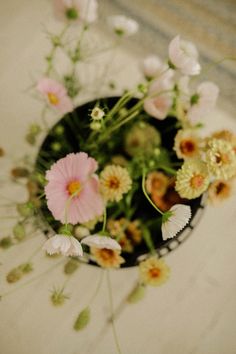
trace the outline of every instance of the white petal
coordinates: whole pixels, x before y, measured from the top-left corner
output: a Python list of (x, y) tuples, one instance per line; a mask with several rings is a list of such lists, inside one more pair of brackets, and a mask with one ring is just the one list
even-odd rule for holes
[(162, 224), (162, 234), (163, 240), (168, 240), (166, 239), (173, 238), (180, 231), (184, 228), (189, 221), (191, 217), (191, 209), (189, 206), (180, 204), (175, 204), (170, 210), (173, 214), (171, 215), (167, 221)]
[(119, 243), (115, 240), (110, 237), (98, 235), (94, 234), (96, 235), (91, 235), (84, 238), (81, 242), (81, 243), (86, 245), (90, 247), (100, 248), (100, 249), (104, 248), (116, 250), (121, 250), (121, 247)]

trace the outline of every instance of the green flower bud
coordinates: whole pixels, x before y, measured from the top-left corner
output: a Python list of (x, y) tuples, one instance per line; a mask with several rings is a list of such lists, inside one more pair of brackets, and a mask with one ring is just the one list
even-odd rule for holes
[(18, 241), (22, 241), (26, 236), (25, 228), (23, 224), (19, 222), (20, 223), (18, 223), (14, 226), (13, 231), (14, 236)]
[(11, 237), (7, 236), (9, 237), (5, 237), (0, 240), (0, 248), (6, 249), (12, 246), (13, 243)]
[(90, 127), (92, 130), (99, 131), (100, 130), (102, 126), (100, 122), (98, 121), (93, 121), (90, 123)]
[(62, 147), (61, 143), (57, 142), (53, 142), (51, 145), (52, 150), (56, 152), (60, 151)]
[(17, 204), (17, 210), (20, 215), (24, 217), (29, 217), (33, 215), (33, 210), (34, 208), (32, 203), (31, 202), (27, 202), (25, 203), (21, 203)]
[(64, 273), (68, 275), (73, 274), (79, 267), (79, 263), (78, 261), (74, 259), (71, 259), (65, 264), (64, 269)]
[(55, 130), (55, 134), (60, 136), (61, 135), (64, 133), (64, 127), (61, 125), (57, 125), (59, 126), (56, 126)]
[(88, 307), (81, 311), (76, 320), (74, 324), (74, 329), (77, 331), (79, 331), (83, 329), (89, 324), (91, 315), (90, 312), (90, 308)]
[(24, 273), (26, 274), (31, 272), (32, 270), (33, 272), (33, 268), (32, 263), (31, 263), (27, 262), (29, 263), (24, 263), (19, 266), (18, 269)]
[(131, 303), (136, 303), (140, 301), (144, 298), (146, 292), (146, 288), (145, 285), (141, 284), (137, 284), (137, 285), (129, 295), (127, 299), (128, 302)]
[(18, 267), (13, 269), (7, 274), (6, 279), (8, 283), (14, 283), (18, 281), (22, 278), (23, 274), (21, 270)]

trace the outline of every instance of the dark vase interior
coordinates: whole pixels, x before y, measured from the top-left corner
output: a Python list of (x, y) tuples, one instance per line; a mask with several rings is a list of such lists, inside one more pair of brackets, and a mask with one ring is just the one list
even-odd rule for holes
[[(98, 156), (94, 156), (93, 151), (86, 151), (83, 146), (83, 143), (87, 138), (90, 132), (89, 123), (89, 115), (97, 102), (108, 110), (112, 108), (120, 97), (110, 97), (105, 99), (96, 100), (86, 103), (78, 107), (72, 112), (63, 117), (53, 126), (41, 145), (35, 164), (35, 169), (45, 172), (54, 162), (72, 152), (84, 151), (94, 158), (98, 158)], [(203, 205), (202, 198), (197, 198), (186, 202), (191, 207), (192, 215), (190, 222), (174, 239), (163, 241), (160, 228), (161, 224), (161, 220), (156, 210), (150, 204), (142, 193), (139, 190), (134, 196), (134, 202), (139, 206), (134, 214), (135, 219), (140, 219), (144, 222), (156, 218), (156, 222), (151, 225), (150, 230), (158, 256), (163, 256), (179, 246), (189, 235), (196, 222), (193, 222), (199, 210), (203, 210)], [(152, 118), (148, 122), (161, 132), (162, 144), (167, 150), (172, 150), (176, 133), (176, 128), (172, 128), (176, 120), (174, 117), (169, 117), (162, 121)], [(124, 267), (136, 266), (138, 258), (148, 253), (148, 249), (143, 240), (135, 249), (134, 253), (128, 253), (124, 252), (122, 255), (125, 259)], [(114, 153), (126, 155), (121, 143), (123, 134), (119, 132), (120, 139), (115, 143), (111, 140), (102, 146), (103, 155), (107, 157), (107, 162), (109, 161), (111, 148)], [(48, 224), (53, 230), (57, 231), (60, 225), (57, 221), (55, 221), (47, 207), (45, 199), (42, 201), (41, 211), (43, 216)], [(128, 108), (132, 107), (137, 101), (134, 97), (127, 105)], [(100, 222), (96, 227), (95, 232), (102, 228)], [(56, 144), (61, 144), (60, 149), (55, 149)], [(184, 232), (186, 237), (181, 236)], [(63, 128), (63, 134), (60, 133)], [(174, 240), (175, 246), (172, 245)]]

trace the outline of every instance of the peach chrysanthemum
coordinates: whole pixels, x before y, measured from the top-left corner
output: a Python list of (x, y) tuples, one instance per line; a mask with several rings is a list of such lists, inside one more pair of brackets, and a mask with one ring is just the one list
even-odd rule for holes
[(209, 183), (209, 178), (208, 171), (206, 163), (196, 159), (192, 159), (190, 160), (186, 160), (183, 164), (181, 169), (177, 171), (176, 185), (175, 188), (176, 190), (182, 198), (193, 199), (198, 197), (207, 190)]
[(234, 176), (236, 172), (236, 155), (232, 144), (225, 140), (213, 139), (208, 142), (208, 149), (206, 153), (206, 160), (208, 168), (210, 173), (217, 178), (227, 180)]
[(132, 184), (132, 181), (128, 172), (127, 169), (120, 166), (113, 165), (109, 165), (101, 172), (100, 179), (100, 184), (101, 192), (106, 200), (119, 202), (122, 198), (123, 194), (127, 193), (130, 189)]
[(232, 182), (232, 180), (227, 181), (223, 180), (217, 180), (212, 183), (211, 184), (208, 190), (208, 198), (211, 204), (215, 205), (223, 201), (231, 196), (233, 187)]
[(160, 197), (161, 197), (165, 194), (169, 184), (169, 179), (164, 173), (156, 171), (149, 173), (146, 180), (146, 189), (149, 194), (154, 194)]
[(97, 264), (104, 268), (119, 268), (121, 264), (125, 262), (125, 261), (120, 255), (120, 251), (118, 250), (103, 248), (102, 249), (91, 247), (90, 249), (92, 257)]
[(169, 267), (168, 267), (163, 259), (158, 259), (154, 256), (140, 263), (139, 267), (139, 271), (140, 279), (144, 284), (147, 284), (153, 286), (157, 286), (161, 285), (166, 282), (169, 277), (170, 271)]
[(174, 149), (178, 158), (186, 159), (189, 158), (193, 158), (198, 156), (200, 151), (200, 146), (201, 140), (193, 130), (187, 129), (185, 130), (179, 130), (175, 137)]

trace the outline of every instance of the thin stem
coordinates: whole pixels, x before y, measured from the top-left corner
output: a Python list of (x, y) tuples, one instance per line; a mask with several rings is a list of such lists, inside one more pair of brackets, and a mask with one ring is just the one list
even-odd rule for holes
[(173, 174), (171, 175), (176, 175), (177, 171), (176, 173), (176, 170), (170, 167), (162, 165), (159, 165), (159, 168), (162, 169), (168, 173)]
[(98, 294), (102, 284), (104, 274), (104, 270), (102, 268), (100, 271), (100, 275), (94, 292), (92, 295), (88, 304), (90, 305), (88, 306), (91, 306), (95, 299)]
[(110, 305), (111, 317), (111, 321), (113, 334), (117, 350), (118, 353), (121, 354), (122, 354), (118, 338), (115, 326), (114, 319), (114, 308), (113, 303), (112, 288), (110, 278), (109, 270), (107, 270), (107, 282), (109, 298)]
[(103, 223), (102, 232), (104, 232), (106, 227), (107, 217), (107, 210), (105, 207), (103, 218)]
[(142, 181), (142, 190), (145, 196), (152, 206), (162, 215), (165, 214), (156, 206), (148, 195), (145, 188), (145, 182), (146, 176), (145, 172), (143, 172)]

